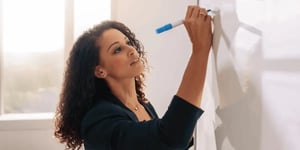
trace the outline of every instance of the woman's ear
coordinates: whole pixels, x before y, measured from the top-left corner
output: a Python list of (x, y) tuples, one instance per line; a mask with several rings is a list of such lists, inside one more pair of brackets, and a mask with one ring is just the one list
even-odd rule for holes
[(105, 72), (104, 68), (99, 65), (98, 65), (95, 67), (94, 74), (97, 78), (105, 78), (107, 75), (106, 70)]

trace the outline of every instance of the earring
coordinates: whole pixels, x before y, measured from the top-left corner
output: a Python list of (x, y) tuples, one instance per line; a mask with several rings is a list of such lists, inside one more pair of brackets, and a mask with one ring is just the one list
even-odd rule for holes
[(99, 71), (99, 73), (101, 77), (105, 77), (106, 74), (102, 71)]

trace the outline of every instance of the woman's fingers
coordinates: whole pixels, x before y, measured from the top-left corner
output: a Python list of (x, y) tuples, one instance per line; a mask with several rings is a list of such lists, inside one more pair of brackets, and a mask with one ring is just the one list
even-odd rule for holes
[(190, 39), (193, 44), (204, 49), (209, 49), (209, 47), (211, 43), (211, 18), (207, 13), (206, 9), (205, 8), (201, 8), (198, 6), (189, 6), (186, 13), (186, 17), (184, 21), (184, 24), (187, 30)]
[(200, 7), (196, 6), (195, 5), (192, 11), (192, 15), (191, 18), (195, 18), (195, 17), (199, 16), (200, 11)]
[(207, 13), (206, 9), (202, 8), (200, 8), (200, 12), (199, 15), (201, 15), (206, 16), (207, 14)]
[(207, 16), (207, 12), (205, 8), (201, 8), (198, 6), (188, 6), (188, 8), (186, 14), (185, 19), (190, 19), (190, 18)]
[(187, 10), (185, 19), (191, 18), (192, 17), (194, 12), (196, 11), (194, 11), (196, 7), (197, 6), (188, 6), (188, 9)]

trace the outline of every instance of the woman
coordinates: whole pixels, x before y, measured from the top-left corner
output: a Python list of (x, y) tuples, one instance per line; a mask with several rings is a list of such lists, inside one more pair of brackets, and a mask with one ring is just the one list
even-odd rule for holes
[(184, 23), (192, 44), (192, 53), (190, 59), (183, 76), (182, 82), (167, 111), (163, 117), (159, 119), (153, 107), (147, 100), (143, 91), (143, 80), (146, 63), (142, 46), (131, 31), (127, 27), (121, 23), (113, 21), (106, 21), (85, 32), (77, 41), (74, 45), (69, 57), (66, 70), (64, 83), (59, 104), (57, 108), (55, 124), (56, 125), (55, 136), (70, 149), (79, 149), (83, 144), (86, 150), (143, 150), (147, 149), (152, 150), (184, 150), (191, 146), (193, 130), (199, 117), (203, 112), (200, 107), (209, 51), (211, 46), (211, 17), (207, 15), (206, 10), (197, 6), (188, 6)]

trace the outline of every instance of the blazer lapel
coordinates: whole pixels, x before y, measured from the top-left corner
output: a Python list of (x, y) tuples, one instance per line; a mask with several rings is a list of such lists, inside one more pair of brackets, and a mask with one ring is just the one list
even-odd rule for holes
[(150, 102), (146, 103), (143, 103), (143, 105), (147, 112), (148, 112), (152, 119), (157, 119), (158, 117), (158, 116), (155, 110), (151, 104)]
[(113, 95), (111, 95), (111, 98), (110, 98), (114, 104), (118, 105), (118, 107), (124, 111), (128, 116), (130, 118), (134, 121), (137, 122), (139, 122), (138, 119), (135, 114), (122, 103), (118, 98)]

